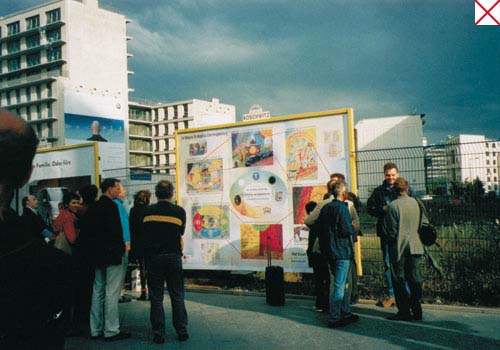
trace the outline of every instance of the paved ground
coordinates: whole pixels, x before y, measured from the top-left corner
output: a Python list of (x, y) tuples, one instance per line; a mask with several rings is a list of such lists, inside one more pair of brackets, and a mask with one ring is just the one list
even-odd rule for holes
[(135, 301), (120, 305), (120, 312), (122, 329), (132, 333), (132, 339), (111, 343), (90, 340), (82, 337), (67, 338), (66, 349), (210, 349), (347, 349), (351, 350), (376, 349), (448, 349), (489, 350), (500, 349), (500, 309), (485, 309), (424, 306), (424, 322), (399, 322), (389, 321), (384, 318), (395, 311), (376, 307), (369, 303), (358, 304), (353, 310), (360, 315), (360, 322), (338, 330), (327, 329), (325, 315), (313, 311), (313, 301), (309, 299), (297, 299), (287, 298), (285, 307), (273, 307), (266, 305), (264, 296), (242, 296), (214, 293), (188, 292), (186, 297), (189, 320), (189, 328), (190, 339), (182, 343), (177, 341), (171, 323), (170, 303), (167, 296), (165, 304), (167, 323), (167, 342), (162, 345), (152, 344), (149, 320), (149, 302)]

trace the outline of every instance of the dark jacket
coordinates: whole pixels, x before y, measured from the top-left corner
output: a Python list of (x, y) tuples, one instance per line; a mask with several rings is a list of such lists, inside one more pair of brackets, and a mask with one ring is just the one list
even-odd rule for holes
[(144, 236), (143, 221), (146, 209), (147, 209), (148, 205), (144, 204), (137, 204), (131, 208), (129, 216), (130, 231), (131, 237), (131, 251), (129, 255), (130, 259), (144, 258)]
[(122, 259), (125, 249), (119, 212), (117, 205), (109, 198), (103, 195), (95, 204), (90, 206), (82, 219), (80, 223), (82, 238), (82, 245), (86, 251), (89, 251), (89, 262), (96, 267), (104, 267), (121, 264)]
[[(386, 180), (384, 180), (383, 184), (375, 188), (372, 194), (367, 202), (367, 210), (369, 214), (377, 218), (377, 222), (376, 227), (377, 236), (385, 236), (383, 225), (384, 220), (386, 212), (383, 208), (384, 206), (388, 206), (392, 201), (398, 198), (398, 194), (394, 190), (393, 188), (389, 186)], [(409, 196), (414, 196), (410, 187), (409, 192)]]
[(347, 203), (335, 199), (322, 208), (318, 219), (320, 243), (320, 247), (322, 252), (326, 257), (330, 263), (334, 260), (352, 260), (354, 256), (353, 243), (355, 239), (355, 233), (352, 222)]
[(64, 342), (64, 328), (62, 323), (63, 317), (59, 317), (69, 293), (70, 259), (66, 254), (46, 244), (42, 240), (33, 238), (31, 233), (14, 211), (8, 208), (0, 222), (0, 349), (62, 349)]
[(21, 217), (23, 222), (28, 230), (32, 233), (32, 237), (42, 238), (42, 231), (49, 228), (43, 219), (40, 214), (36, 214), (29, 208), (25, 207), (23, 210), (23, 213)]
[(186, 221), (186, 214), (183, 208), (167, 201), (161, 201), (148, 207), (145, 211), (143, 222), (144, 226), (144, 251), (146, 260), (150, 256), (162, 254), (182, 254), (181, 237), (184, 233)]

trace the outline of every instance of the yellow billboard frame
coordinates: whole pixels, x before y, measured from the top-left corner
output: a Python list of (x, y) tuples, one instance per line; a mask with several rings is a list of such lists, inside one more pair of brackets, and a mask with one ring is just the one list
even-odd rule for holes
[(99, 178), (100, 174), (99, 163), (99, 151), (98, 142), (87, 142), (83, 143), (74, 145), (63, 146), (59, 146), (47, 148), (42, 148), (37, 150), (36, 153), (48, 153), (57, 151), (61, 151), (89, 147), (93, 147), (94, 159), (94, 176), (96, 183), (97, 188), (100, 188)]
[[(302, 119), (322, 117), (336, 115), (347, 114), (347, 128), (349, 151), (349, 167), (350, 187), (352, 192), (357, 194), (358, 190), (357, 183), (356, 158), (355, 148), (354, 127), (354, 114), (352, 108), (345, 108), (341, 109), (336, 109), (292, 115), (281, 116), (265, 119), (250, 121), (244, 121), (205, 127), (192, 128), (180, 130), (176, 130), (174, 134), (175, 141), (176, 177), (176, 199), (178, 204), (182, 205), (179, 190), (180, 186), (180, 156), (177, 146), (179, 143), (179, 135), (184, 134), (232, 128), (251, 125), (257, 125)], [(354, 245), (357, 274), (362, 277), (361, 245), (359, 239)]]

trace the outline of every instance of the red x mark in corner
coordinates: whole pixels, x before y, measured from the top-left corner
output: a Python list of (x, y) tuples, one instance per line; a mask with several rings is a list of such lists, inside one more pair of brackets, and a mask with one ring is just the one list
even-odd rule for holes
[(500, 22), (490, 13), (500, 2), (500, 0), (497, 0), (492, 7), (488, 10), (477, 0), (474, 2), (486, 12), (474, 23), (477, 25), (487, 16), (488, 16), (498, 25), (500, 25)]

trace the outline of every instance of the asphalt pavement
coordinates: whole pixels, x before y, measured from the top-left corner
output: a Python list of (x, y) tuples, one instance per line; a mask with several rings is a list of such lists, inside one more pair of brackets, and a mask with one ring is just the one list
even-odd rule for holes
[(327, 328), (326, 315), (317, 312), (313, 309), (314, 303), (312, 299), (287, 297), (285, 307), (273, 307), (266, 304), (264, 296), (243, 294), (239, 295), (227, 294), (214, 291), (191, 291), (186, 294), (186, 303), (189, 320), (188, 328), (190, 339), (184, 342), (179, 342), (172, 326), (170, 302), (167, 294), (165, 298), (165, 306), (167, 330), (166, 344), (158, 345), (153, 343), (149, 319), (149, 302), (135, 300), (120, 305), (121, 329), (132, 333), (132, 338), (115, 342), (105, 342), (101, 340), (91, 340), (87, 337), (77, 337), (67, 338), (66, 349), (135, 349), (215, 349), (219, 350), (232, 349), (342, 349), (355, 350), (430, 349), (444, 349), (491, 350), (500, 349), (500, 309), (424, 305), (424, 321), (402, 322), (386, 320), (385, 317), (396, 312), (396, 308), (386, 309), (376, 307), (372, 301), (363, 301), (353, 307), (353, 311), (361, 316), (359, 322), (339, 329)]

